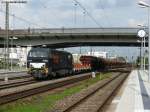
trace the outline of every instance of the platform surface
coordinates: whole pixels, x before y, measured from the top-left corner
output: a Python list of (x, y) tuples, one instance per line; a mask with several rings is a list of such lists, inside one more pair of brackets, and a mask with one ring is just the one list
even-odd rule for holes
[(8, 71), (8, 72), (5, 70), (0, 70), (0, 80), (5, 79), (3, 78), (7, 75), (8, 78), (19, 77), (21, 77), (29, 75), (28, 73), (27, 75), (27, 71), (23, 70), (22, 71), (20, 70), (12, 71)]
[(125, 88), (116, 109), (116, 112), (150, 112), (150, 82), (148, 80), (148, 73), (147, 71), (139, 70), (133, 70), (129, 76), (129, 78)]

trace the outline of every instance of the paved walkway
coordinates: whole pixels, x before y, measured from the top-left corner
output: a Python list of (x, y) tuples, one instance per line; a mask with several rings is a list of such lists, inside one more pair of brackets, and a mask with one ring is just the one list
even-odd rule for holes
[(125, 88), (125, 90), (121, 98), (117, 107), (116, 112), (150, 112), (150, 82), (148, 82), (148, 75), (147, 71), (141, 71), (135, 70), (133, 71), (132, 71), (129, 77), (129, 79)]
[[(13, 70), (9, 70), (8, 72), (10, 73), (14, 72), (18, 72), (27, 71), (26, 69), (15, 69)], [(0, 69), (0, 74), (7, 73), (7, 72), (8, 71), (4, 69)]]
[(5, 77), (6, 76), (9, 78), (17, 77), (21, 77), (23, 76), (30, 75), (26, 73), (28, 72), (24, 70), (20, 70), (8, 71), (8, 72), (5, 70), (0, 70), (0, 80), (3, 80)]

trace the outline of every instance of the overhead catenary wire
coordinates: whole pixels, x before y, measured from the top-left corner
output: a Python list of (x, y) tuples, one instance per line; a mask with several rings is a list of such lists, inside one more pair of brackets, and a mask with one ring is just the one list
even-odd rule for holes
[[(21, 21), (26, 23), (31, 24), (34, 26), (36, 26), (40, 28), (46, 28), (44, 27), (43, 27), (37, 24), (23, 18), (17, 16), (13, 14), (9, 13), (9, 16), (13, 17)], [(5, 13), (7, 11), (5, 11), (1, 9), (0, 8), (0, 12)]]
[[(107, 21), (108, 25), (112, 26), (111, 25), (111, 23), (108, 16), (104, 14), (105, 18)], [(101, 10), (102, 9), (105, 13), (105, 9), (103, 5), (102, 6), (102, 2), (103, 1), (99, 0)]]
[[(83, 10), (84, 12), (84, 16), (85, 14), (90, 17), (93, 22), (98, 26), (102, 28), (102, 24), (101, 26), (100, 24), (92, 15), (79, 1), (75, 0), (72, 0), (76, 2), (75, 3), (79, 5)], [(15, 18), (26, 23), (31, 24), (34, 26), (36, 26), (42, 28), (43, 28), (41, 25), (34, 23), (28, 20), (21, 17), (19, 17), (15, 15), (14, 16)], [(0, 8), (0, 12), (6, 13), (5, 12), (5, 11), (1, 9)], [(43, 4), (42, 4), (44, 8), (47, 8), (48, 10), (47, 6), (46, 6)], [(12, 16), (14, 15), (9, 13), (10, 16)], [(75, 24), (77, 23), (75, 22), (74, 22)], [(76, 21), (75, 19), (74, 21)], [(75, 18), (76, 18), (76, 17), (75, 16)], [(84, 24), (85, 24), (85, 23), (84, 22)]]
[(79, 5), (86, 13), (93, 21), (95, 24), (101, 28), (103, 28), (102, 25), (101, 26), (99, 22), (97, 22), (97, 21), (89, 11), (78, 1), (76, 0), (72, 0)]
[[(73, 16), (73, 20), (72, 18), (73, 21), (73, 24), (76, 29), (77, 25), (77, 9), (78, 3), (75, 2), (73, 5), (74, 5), (73, 14), (74, 12)], [(48, 3), (46, 2), (42, 3), (41, 2), (41, 6), (44, 8), (49, 10), (50, 9), (46, 4)], [(84, 15), (83, 20), (83, 25), (85, 25), (85, 21), (86, 11), (83, 10), (83, 17)], [(57, 18), (58, 18), (54, 13), (50, 13)], [(67, 24), (66, 22), (65, 25)], [(82, 8), (81, 7), (81, 9), (82, 9)]]
[(83, 24), (84, 28), (86, 24), (86, 13), (87, 12), (83, 11)]
[(75, 29), (77, 25), (77, 8), (78, 4), (76, 2), (74, 5), (74, 25)]
[[(48, 1), (47, 1), (43, 3), (41, 3), (41, 5), (42, 7), (50, 11), (49, 12), (49, 13), (56, 18), (59, 18), (61, 16), (59, 15), (60, 16), (56, 15), (56, 13), (53, 13), (50, 8), (51, 7), (47, 6)], [(68, 22), (65, 23), (66, 26), (63, 25), (62, 28), (66, 27), (68, 24)], [(57, 23), (52, 23), (56, 25), (54, 26), (58, 26), (59, 23), (55, 24)]]
[[(48, 10), (49, 12), (47, 13), (49, 13), (56, 18), (60, 17), (55, 14), (57, 13), (53, 13), (49, 7), (47, 5), (49, 1), (45, 1), (44, 4), (42, 1), (40, 4), (41, 7)], [(53, 22), (52, 24), (56, 26), (57, 26), (59, 25)], [(64, 26), (63, 25), (63, 27), (64, 27)]]

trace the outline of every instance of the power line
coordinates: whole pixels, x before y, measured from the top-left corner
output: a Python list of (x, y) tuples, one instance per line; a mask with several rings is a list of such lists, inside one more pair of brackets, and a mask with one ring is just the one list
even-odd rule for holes
[(77, 25), (77, 8), (78, 4), (76, 2), (74, 5), (74, 25), (75, 29)]
[(43, 28), (43, 27), (35, 23), (31, 22), (30, 21), (25, 19), (11, 14), (11, 16), (13, 16), (17, 19), (21, 21), (23, 21), (29, 24), (31, 24), (38, 27)]
[[(23, 18), (17, 16), (13, 14), (9, 13), (9, 16), (15, 17), (17, 19), (26, 23), (31, 24), (35, 26), (37, 26), (41, 28), (45, 28), (35, 23), (31, 22), (30, 21)], [(7, 12), (5, 11), (1, 9), (0, 8), (0, 12), (5, 13)]]
[[(5, 13), (6, 11), (5, 16), (5, 23), (6, 37), (6, 69), (9, 70), (9, 5), (12, 4), (19, 4), (26, 3), (26, 1), (2, 1), (3, 4), (4, 2), (6, 9)], [(7, 82), (8, 81), (8, 77), (6, 73), (4, 80)]]
[[(103, 11), (105, 11), (105, 9), (103, 5), (102, 4), (101, 0), (99, 0), (100, 6)], [(108, 16), (104, 14), (104, 15), (107, 20), (109, 26), (111, 23), (108, 18), (110, 18)]]
[(74, 1), (82, 8), (93, 21), (94, 23), (95, 21), (95, 24), (102, 28), (103, 28), (92, 15), (91, 13), (87, 11), (87, 10), (79, 1), (75, 0), (72, 1)]
[[(40, 5), (45, 9), (49, 10), (50, 12), (50, 9), (46, 4), (50, 1), (46, 1), (43, 3), (44, 2), (40, 2)], [(51, 14), (57, 18), (59, 18), (55, 15), (57, 14), (52, 13)], [(54, 22), (53, 25), (57, 26), (56, 22), (55, 24)]]
[(86, 22), (86, 13), (87, 12), (83, 11), (83, 26), (85, 26)]
[[(52, 12), (50, 8), (46, 5), (48, 1), (47, 1), (43, 3), (41, 3), (41, 5), (42, 7), (48, 10), (49, 10), (53, 17), (54, 15), (57, 19), (58, 17), (58, 16)], [(65, 23), (65, 25), (67, 24), (69, 23)], [(57, 26), (56, 22), (55, 25)], [(63, 27), (64, 27), (64, 26), (63, 25)]]

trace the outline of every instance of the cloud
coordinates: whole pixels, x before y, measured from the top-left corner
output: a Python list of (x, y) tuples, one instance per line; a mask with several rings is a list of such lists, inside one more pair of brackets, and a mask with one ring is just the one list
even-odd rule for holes
[[(27, 4), (16, 4), (10, 5), (10, 12), (14, 14), (16, 15), (14, 16), (20, 17), (26, 20), (30, 21), (31, 22), (26, 22), (19, 19), (15, 18), (15, 23), (12, 19), (12, 17), (10, 17), (10, 25), (11, 27), (13, 22), (15, 26), (16, 28), (39, 27), (39, 26), (44, 27), (52, 28), (67, 27), (74, 27), (75, 11), (75, 2), (72, 0), (28, 0)], [(127, 25), (131, 26), (133, 25), (135, 21), (145, 21), (146, 15), (146, 11), (138, 7), (137, 2), (139, 0), (78, 0), (88, 11), (93, 17), (99, 23), (104, 27), (121, 26), (127, 26)], [(87, 12), (84, 16), (83, 11), (84, 12), (82, 8), (78, 5), (76, 8), (77, 14), (76, 12), (77, 23), (77, 27), (85, 27), (83, 26), (90, 27), (99, 27), (87, 14)], [(4, 14), (0, 12), (0, 27), (1, 25), (4, 29)], [(5, 10), (4, 4), (3, 6), (3, 10)], [(129, 18), (131, 18), (134, 20), (129, 20)], [(85, 16), (85, 21), (84, 23), (84, 18)]]
[(145, 2), (149, 4), (150, 2), (149, 0), (143, 0), (141, 1)]
[(134, 19), (129, 19), (128, 21), (128, 25), (131, 27), (137, 27), (139, 25), (144, 25), (144, 24), (143, 20), (142, 22)]
[(116, 6), (121, 7), (127, 7), (134, 6), (135, 2), (134, 0), (117, 0), (116, 5)]

